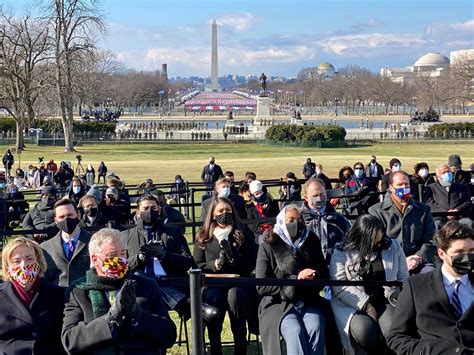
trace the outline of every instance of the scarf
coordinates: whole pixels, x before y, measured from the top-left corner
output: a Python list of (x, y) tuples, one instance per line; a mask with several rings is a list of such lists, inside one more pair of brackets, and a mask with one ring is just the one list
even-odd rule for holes
[(41, 277), (38, 276), (35, 280), (30, 289), (30, 290), (26, 291), (19, 283), (12, 279), (10, 281), (12, 285), (14, 291), (17, 296), (23, 305), (27, 308), (30, 306), (38, 290), (40, 285)]
[(296, 241), (298, 243), (294, 244), (288, 232), (286, 225), (285, 219), (286, 211), (288, 206), (285, 206), (276, 217), (276, 222), (273, 228), (273, 230), (284, 242), (286, 244), (294, 251), (296, 251), (301, 248), (305, 241), (308, 236), (309, 232), (306, 227), (304, 231), (301, 235)]
[(86, 272), (86, 277), (85, 282), (79, 284), (77, 287), (85, 291), (88, 295), (93, 309), (94, 319), (98, 318), (106, 314), (110, 307), (110, 303), (108, 300), (106, 293), (111, 291), (113, 292), (119, 290), (122, 286), (126, 278), (117, 279), (99, 276), (93, 267)]

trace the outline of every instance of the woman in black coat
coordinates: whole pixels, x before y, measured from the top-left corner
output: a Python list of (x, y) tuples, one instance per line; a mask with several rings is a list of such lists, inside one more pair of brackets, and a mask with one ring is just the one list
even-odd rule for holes
[[(257, 290), (263, 298), (259, 308), (259, 322), (264, 354), (281, 355), (280, 342), (280, 335), (285, 339), (287, 352), (293, 354), (323, 354), (325, 346), (325, 327), (327, 306), (319, 294), (323, 287), (307, 287), (303, 288), (292, 286), (257, 286)], [(329, 275), (319, 240), (316, 235), (306, 228), (298, 210), (295, 206), (287, 206), (278, 214), (276, 223), (273, 230), (266, 238), (265, 242), (260, 245), (257, 258), (256, 278), (267, 278), (309, 280), (317, 278), (328, 279)]]
[[(243, 277), (249, 277), (255, 266), (255, 255), (253, 235), (246, 230), (237, 227), (241, 225), (238, 220), (238, 216), (231, 201), (226, 198), (218, 197), (211, 204), (202, 229), (199, 231), (194, 249), (194, 260), (198, 267), (208, 274), (236, 274)], [(247, 341), (246, 336), (246, 324), (249, 298), (253, 294), (251, 289), (239, 287), (206, 287), (203, 292), (203, 302), (216, 307), (220, 310), (220, 316), (211, 321), (207, 322), (211, 350), (211, 354), (222, 354), (221, 343), (220, 339), (225, 313), (228, 309), (234, 340), (235, 354), (246, 354)]]
[(20, 354), (24, 355), (31, 354), (64, 354), (60, 336), (63, 316), (64, 302), (64, 289), (49, 284), (41, 277), (46, 270), (46, 263), (41, 249), (37, 243), (26, 238), (20, 237), (6, 244), (2, 254), (2, 271), (5, 282), (0, 285), (0, 354)]
[[(422, 202), (426, 186), (430, 184), (436, 182), (433, 176), (429, 175), (429, 165), (425, 162), (421, 162), (414, 165), (414, 174), (410, 176), (411, 197), (416, 200)], [(422, 196), (420, 196), (420, 185), (421, 189)]]

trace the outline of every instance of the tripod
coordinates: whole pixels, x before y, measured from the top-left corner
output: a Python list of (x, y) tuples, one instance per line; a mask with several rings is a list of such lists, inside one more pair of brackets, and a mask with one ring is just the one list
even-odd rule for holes
[(85, 170), (82, 165), (80, 160), (78, 160), (78, 162), (76, 166), (75, 173), (77, 174), (81, 174), (85, 172)]

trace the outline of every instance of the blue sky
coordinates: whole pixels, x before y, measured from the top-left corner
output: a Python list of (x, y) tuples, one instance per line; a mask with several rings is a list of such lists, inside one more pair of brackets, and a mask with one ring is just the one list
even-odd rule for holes
[[(449, 51), (474, 47), (474, 17), (472, 0), (390, 0), (343, 1), (277, 0), (208, 0), (102, 0), (102, 7), (108, 27), (107, 37), (99, 40), (98, 45), (112, 51), (129, 67), (141, 70), (150, 70), (161, 67), (161, 63), (168, 63), (168, 76), (210, 75), (211, 20), (215, 17), (218, 23), (219, 59), (219, 75), (229, 74), (256, 75), (262, 71), (269, 75), (295, 76), (300, 69), (328, 61), (338, 68), (354, 63), (376, 72), (383, 66), (400, 67), (412, 65), (419, 57), (428, 52), (439, 52), (449, 57)], [(16, 8), (18, 15), (26, 6), (27, 0), (2, 1)]]

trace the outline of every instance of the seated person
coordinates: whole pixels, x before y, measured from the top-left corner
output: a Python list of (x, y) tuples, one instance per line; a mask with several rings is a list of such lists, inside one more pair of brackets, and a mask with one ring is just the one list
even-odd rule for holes
[(128, 224), (130, 220), (130, 206), (125, 203), (120, 198), (120, 194), (119, 190), (115, 187), (108, 187), (105, 193), (105, 205), (110, 212), (110, 214), (118, 216), (118, 220), (120, 221), (120, 224)]
[[(336, 246), (330, 265), (330, 278), (334, 280), (395, 281), (402, 281), (408, 279), (408, 271), (404, 253), (398, 241), (383, 236), (383, 225), (375, 216), (364, 215), (357, 218), (342, 243)], [(390, 298), (398, 289), (385, 286), (368, 285), (366, 286), (333, 286), (331, 304), (344, 348), (349, 354), (358, 353), (364, 351), (370, 354), (384, 354), (387, 349), (385, 339), (389, 332), (395, 305), (390, 303)]]
[(361, 215), (366, 214), (369, 208), (373, 205), (378, 202), (379, 198), (377, 194), (377, 187), (375, 181), (366, 176), (363, 163), (358, 162), (354, 164), (354, 174), (346, 181), (344, 190), (347, 197), (346, 207), (345, 210), (350, 215)]
[(425, 199), (427, 205), (431, 207), (432, 213), (445, 212), (456, 212), (458, 215), (440, 216), (435, 216), (434, 220), (437, 230), (441, 228), (448, 220), (456, 219), (473, 229), (473, 221), (470, 217), (473, 207), (471, 201), (469, 186), (458, 183), (454, 181), (453, 174), (447, 164), (439, 164), (436, 169), (436, 182), (426, 187)]
[(13, 229), (17, 227), (24, 218), (28, 211), (29, 205), (24, 196), (22, 192), (20, 192), (15, 184), (10, 184), (7, 188), (5, 196), (5, 206), (8, 213), (8, 228)]
[(73, 177), (73, 178), (70, 185), (70, 189), (68, 195), (69, 199), (73, 200), (76, 204), (76, 206), (79, 202), (79, 201), (86, 193), (85, 189), (81, 181), (78, 177)]
[(103, 213), (109, 210), (104, 208), (104, 206), (100, 207), (99, 206), (95, 197), (91, 195), (84, 195), (79, 201), (78, 208), (81, 213), (81, 219), (79, 223), (80, 227), (93, 227), (102, 228), (108, 226), (110, 221), (112, 227), (118, 227), (120, 223), (118, 216), (111, 213)]
[(474, 234), (473, 230), (457, 221), (453, 220), (448, 222), (436, 234), (434, 238), (439, 258), (443, 261), (441, 265), (431, 272), (410, 277), (403, 285), (403, 289), (398, 298), (397, 305), (393, 318), (391, 330), (387, 340), (391, 350), (398, 354), (414, 355), (419, 354), (473, 354), (474, 348), (474, 286), (473, 282), (474, 258)]
[(36, 241), (41, 242), (53, 237), (58, 231), (54, 218), (55, 217), (54, 208), (56, 201), (57, 189), (53, 186), (44, 186), (41, 192), (41, 199), (26, 215), (23, 221), (23, 228), (27, 230), (38, 230), (33, 236)]
[[(247, 219), (256, 220), (261, 218), (274, 217), (278, 216), (279, 210), (278, 203), (267, 193), (263, 191), (265, 186), (258, 180), (254, 180), (249, 185), (249, 191), (252, 197), (252, 201), (246, 205)], [(263, 222), (255, 221), (248, 224), (248, 226), (254, 235), (256, 244), (260, 244), (263, 240), (263, 236), (272, 229), (274, 222)]]
[[(263, 298), (259, 307), (259, 322), (264, 354), (282, 354), (280, 347), (280, 333), (285, 342), (288, 354), (324, 354), (325, 344), (325, 317), (321, 307), (324, 301), (319, 294), (322, 288), (315, 288), (288, 286), (257, 286), (257, 290)], [(299, 212), (295, 206), (291, 205), (286, 207), (277, 215), (277, 220), (272, 232), (267, 235), (264, 242), (260, 245), (257, 258), (256, 278), (264, 278), (311, 280), (317, 278), (328, 279), (328, 271), (318, 238), (310, 231), (306, 227)]]
[(71, 289), (69, 299), (65, 307), (62, 331), (62, 343), (68, 353), (100, 354), (115, 354), (118, 348), (125, 354), (163, 354), (165, 350), (172, 347), (176, 338), (176, 328), (163, 304), (157, 284), (149, 278), (128, 274), (127, 249), (121, 234), (116, 230), (105, 228), (93, 235), (89, 245), (90, 262), (92, 266), (87, 272), (83, 280), (75, 287)]
[(160, 190), (156, 190), (152, 193), (157, 199), (159, 205), (165, 218), (164, 223), (167, 224), (171, 224), (177, 227), (184, 236), (186, 229), (183, 223), (186, 223), (186, 220), (182, 213), (167, 203), (164, 192)]
[(285, 177), (285, 180), (281, 182), (279, 192), (280, 200), (286, 200), (279, 203), (281, 208), (292, 203), (296, 201), (301, 201), (301, 183), (299, 183), (294, 173), (292, 172), (288, 172)]
[[(222, 197), (213, 199), (203, 226), (197, 235), (194, 247), (194, 260), (198, 268), (202, 269), (204, 273), (219, 274), (237, 274), (243, 277), (249, 277), (255, 266), (255, 255), (253, 235), (247, 233), (239, 228), (238, 216), (231, 201)], [(203, 301), (219, 309), (221, 315), (206, 323), (211, 347), (211, 354), (222, 354), (221, 343), (221, 334), (226, 310), (228, 311), (234, 340), (234, 355), (246, 355), (247, 341), (246, 337), (247, 331), (246, 326), (247, 314), (251, 309), (249, 301), (254, 293), (255, 287), (208, 287), (203, 290)]]
[(0, 351), (4, 354), (65, 354), (60, 339), (64, 305), (64, 289), (50, 284), (44, 280), (43, 275), (47, 267), (42, 251), (37, 243), (24, 237), (19, 237), (6, 244), (2, 252), (2, 270), (4, 283), (0, 284)]
[(212, 200), (218, 197), (224, 197), (229, 199), (233, 204), (239, 217), (243, 219), (246, 217), (245, 205), (242, 196), (235, 194), (231, 193), (231, 182), (226, 178), (222, 178), (215, 182), (214, 190), (210, 196), (202, 202), (200, 221), (203, 222), (205, 218), (208, 213), (209, 207), (212, 203)]

